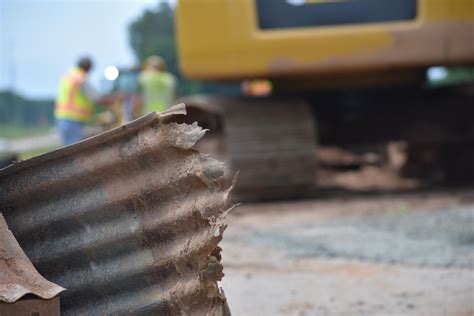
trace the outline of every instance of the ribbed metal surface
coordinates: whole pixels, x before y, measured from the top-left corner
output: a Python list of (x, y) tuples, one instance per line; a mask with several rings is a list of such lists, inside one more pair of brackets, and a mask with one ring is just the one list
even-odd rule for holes
[(51, 299), (65, 289), (43, 278), (36, 270), (19, 245), (17, 241), (9, 229), (5, 220), (0, 212), (0, 302), (4, 302), (11, 303), (16, 301), (27, 294), (33, 294), (44, 299)]
[(0, 171), (0, 204), (10, 228), (27, 254), (40, 272), (49, 279), (69, 289), (61, 295), (61, 312), (65, 314), (98, 314), (222, 315), (228, 313), (225, 297), (216, 284), (223, 276), (218, 245), (225, 227), (221, 219), (226, 210), (228, 191), (221, 191), (217, 181), (224, 171), (223, 164), (192, 149), (193, 144), (203, 136), (204, 132), (199, 126), (163, 122), (171, 114), (183, 114), (184, 107), (160, 114), (152, 113), (140, 119), (72, 146), (20, 163)]

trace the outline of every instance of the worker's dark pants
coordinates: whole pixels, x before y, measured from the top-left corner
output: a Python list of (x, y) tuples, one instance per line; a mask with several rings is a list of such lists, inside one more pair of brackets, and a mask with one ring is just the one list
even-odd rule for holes
[(84, 123), (79, 122), (70, 120), (62, 119), (57, 119), (56, 122), (57, 127), (62, 139), (63, 143), (66, 146), (78, 142), (84, 138)]

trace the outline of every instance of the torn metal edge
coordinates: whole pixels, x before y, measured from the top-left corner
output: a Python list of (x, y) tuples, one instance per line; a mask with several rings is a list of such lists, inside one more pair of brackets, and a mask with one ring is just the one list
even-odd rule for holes
[(49, 299), (53, 298), (66, 289), (58, 285), (47, 280), (40, 275), (27, 256), (10, 230), (2, 214), (0, 212), (0, 302), (13, 303), (20, 299), (27, 294), (32, 294), (44, 299)]

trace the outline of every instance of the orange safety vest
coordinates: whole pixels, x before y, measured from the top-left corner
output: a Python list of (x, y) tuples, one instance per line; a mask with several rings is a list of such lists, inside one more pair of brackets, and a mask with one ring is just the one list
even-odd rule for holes
[(59, 92), (56, 102), (55, 111), (54, 113), (56, 118), (61, 119), (65, 119), (85, 123), (91, 119), (93, 106), (92, 102), (81, 90), (81, 86), (87, 77), (87, 73), (78, 67), (72, 70), (61, 80)]

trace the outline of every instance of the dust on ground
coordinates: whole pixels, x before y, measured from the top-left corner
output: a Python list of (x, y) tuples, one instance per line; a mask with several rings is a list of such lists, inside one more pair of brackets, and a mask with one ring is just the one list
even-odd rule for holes
[(222, 283), (233, 315), (474, 315), (474, 189), (374, 195), (337, 195), (329, 198), (288, 202), (280, 202), (243, 205), (228, 216), (229, 226), (222, 241), (224, 270), (226, 275)]

